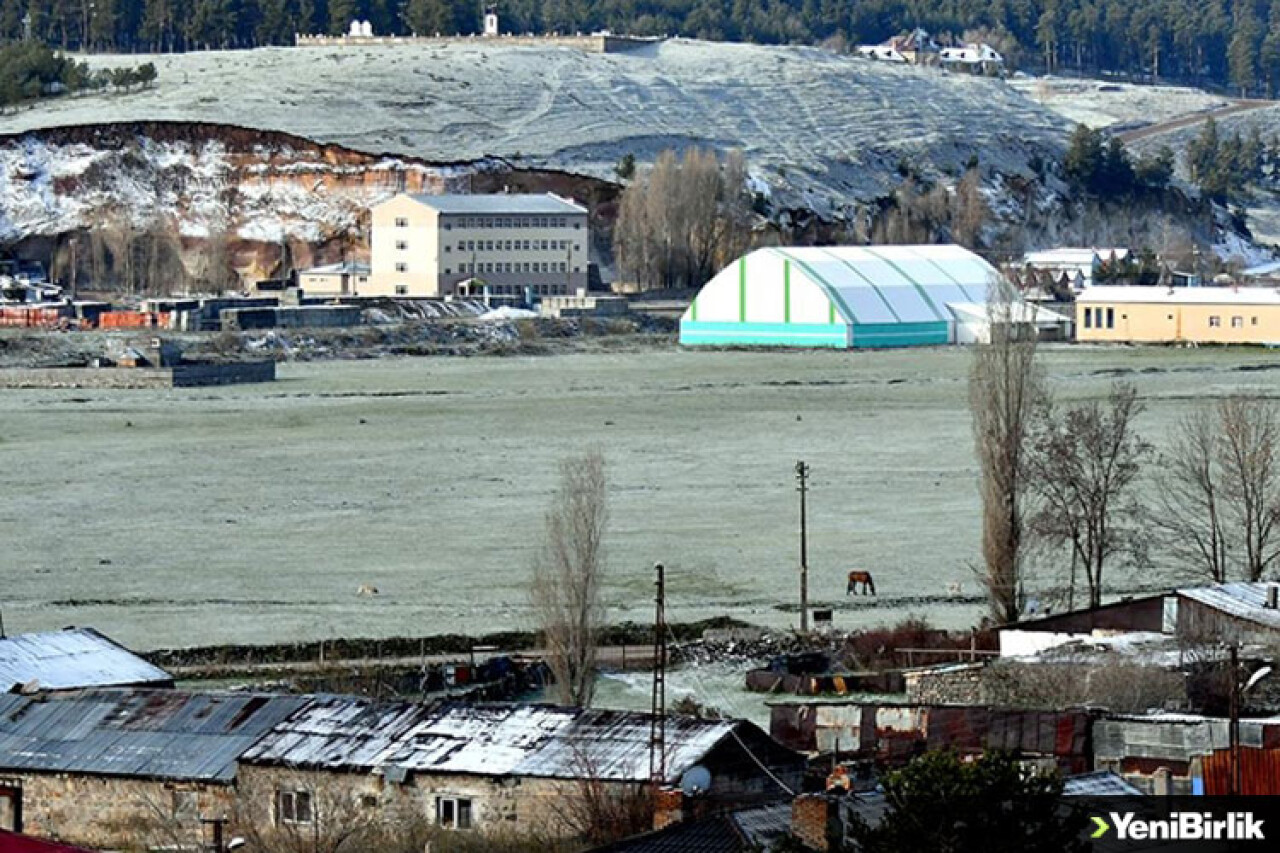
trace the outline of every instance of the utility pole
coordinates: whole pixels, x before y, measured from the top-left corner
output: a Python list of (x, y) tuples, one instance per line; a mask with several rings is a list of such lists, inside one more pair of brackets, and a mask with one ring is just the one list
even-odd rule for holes
[(656, 574), (655, 616), (653, 652), (653, 676), (649, 764), (650, 780), (655, 789), (665, 781), (665, 672), (667, 654), (665, 608), (665, 570), (662, 563), (656, 563), (654, 567)]
[(807, 493), (807, 481), (810, 469), (808, 465), (802, 461), (797, 461), (795, 468), (800, 498), (800, 633), (808, 633), (809, 629), (807, 573), (808, 575), (807, 554), (806, 497)]
[(1239, 729), (1240, 719), (1240, 697), (1241, 687), (1239, 679), (1238, 642), (1232, 642), (1229, 651), (1230, 696), (1229, 703), (1229, 731), (1230, 777), (1228, 784), (1228, 795), (1237, 795), (1241, 792), (1240, 739)]

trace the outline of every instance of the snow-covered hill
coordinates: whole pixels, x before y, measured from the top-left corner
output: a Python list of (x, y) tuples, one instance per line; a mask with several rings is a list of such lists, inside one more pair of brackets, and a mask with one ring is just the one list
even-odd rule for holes
[[(1002, 82), (926, 69), (892, 66), (812, 48), (762, 46), (675, 40), (623, 54), (589, 54), (570, 48), (506, 46), (477, 39), (475, 43), (291, 48), (131, 57), (128, 62), (155, 61), (160, 75), (155, 89), (118, 96), (89, 96), (56, 100), (0, 118), (0, 133), (63, 125), (152, 120), (206, 121), (283, 131), (360, 150), (453, 163), (497, 156), (524, 165), (610, 178), (619, 159), (629, 152), (643, 163), (664, 148), (695, 144), (744, 149), (754, 176), (768, 184), (779, 207), (808, 208), (825, 217), (846, 204), (883, 197), (899, 183), (898, 165), (905, 159), (924, 174), (957, 173), (975, 152), (986, 167), (1007, 174), (1027, 174), (1031, 159), (1055, 160), (1070, 127), (1066, 121)], [(121, 57), (90, 56), (90, 65), (119, 65)]]

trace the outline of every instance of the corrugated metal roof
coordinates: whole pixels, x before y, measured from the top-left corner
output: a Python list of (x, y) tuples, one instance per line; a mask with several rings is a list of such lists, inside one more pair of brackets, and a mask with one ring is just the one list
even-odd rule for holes
[[(344, 697), (322, 697), (276, 728), (242, 756), (245, 762), (303, 767), (356, 770), (398, 767), (413, 772), (572, 778), (590, 776), (603, 779), (641, 781), (648, 779), (650, 720), (647, 715), (628, 712), (537, 706), (383, 703)], [(673, 782), (732, 732), (753, 725), (742, 721), (713, 721), (671, 716), (666, 726), (667, 778)]]
[(1070, 776), (1064, 780), (1063, 794), (1067, 796), (1126, 796), (1143, 795), (1142, 791), (1115, 772), (1107, 770)]
[(220, 693), (191, 693), (169, 690), (97, 690), (84, 693), (34, 696), (0, 695), (0, 769), (13, 771), (66, 772), (195, 781), (232, 781), (238, 757), (266, 732), (309, 702), (305, 697)]
[(0, 692), (6, 692), (15, 685), (26, 685), (35, 681), (41, 690), (61, 690), (98, 687), (159, 685), (172, 684), (173, 677), (92, 629), (70, 628), (62, 631), (26, 634), (0, 639)]
[(587, 212), (585, 208), (551, 193), (540, 194), (411, 194), (411, 198), (422, 204), (433, 208), (443, 213), (457, 214), (521, 215), (530, 214), (583, 214)]
[(1267, 588), (1274, 584), (1263, 582), (1235, 582), (1213, 586), (1182, 589), (1178, 590), (1178, 595), (1239, 618), (1245, 619), (1268, 627), (1280, 629), (1280, 610), (1266, 607)]

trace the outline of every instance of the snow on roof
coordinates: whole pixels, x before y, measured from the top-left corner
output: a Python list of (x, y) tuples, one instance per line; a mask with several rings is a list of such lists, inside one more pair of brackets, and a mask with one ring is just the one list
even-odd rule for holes
[(1029, 266), (1085, 265), (1109, 260), (1113, 257), (1121, 261), (1129, 255), (1129, 249), (1119, 247), (1061, 247), (1053, 249), (1030, 252), (1023, 256), (1023, 264)]
[(1257, 277), (1268, 276), (1280, 272), (1280, 261), (1274, 261), (1266, 263), (1248, 268), (1241, 271), (1240, 275), (1247, 277)]
[(550, 193), (542, 194), (411, 194), (411, 199), (447, 214), (583, 214), (587, 212), (584, 207)]
[[(1057, 326), (1071, 319), (1053, 310), (1027, 302), (1021, 302), (1010, 305), (1013, 322), (1020, 323), (1033, 322), (1038, 325)], [(946, 306), (959, 320), (961, 316), (968, 319), (987, 320), (989, 309), (987, 303), (965, 302), (947, 302)]]
[[(369, 770), (393, 768), (418, 773), (500, 775), (579, 779), (586, 775), (604, 779), (639, 781), (648, 779), (650, 717), (638, 713), (529, 705), (517, 706), (444, 704), (379, 703), (348, 697), (318, 697), (312, 704), (275, 729), (243, 755), (244, 762), (325, 769)], [(746, 721), (716, 721), (670, 716), (666, 730), (667, 776), (674, 781), (728, 736), (756, 728)]]
[(1273, 584), (1262, 582), (1236, 582), (1205, 587), (1181, 589), (1176, 592), (1179, 596), (1190, 599), (1227, 614), (1272, 628), (1280, 629), (1280, 611), (1266, 606), (1267, 588)]
[(318, 266), (298, 271), (300, 275), (339, 275), (343, 274), (354, 275), (368, 275), (372, 269), (368, 263), (356, 261), (348, 261)]
[(1064, 779), (1063, 796), (1133, 796), (1144, 795), (1141, 790), (1113, 771), (1104, 770), (1070, 776)]
[(94, 630), (85, 628), (70, 628), (60, 631), (24, 634), (0, 639), (0, 692), (4, 692), (16, 685), (35, 684), (40, 690), (63, 690), (83, 688), (118, 686), (171, 685), (173, 680), (171, 675), (130, 652)]
[(848, 320), (855, 323), (933, 322), (953, 320), (946, 307), (950, 304), (986, 304), (988, 284), (999, 280), (999, 272), (979, 256), (957, 245), (884, 245), (878, 246), (794, 247), (757, 250), (779, 255), (800, 268), (817, 284), (825, 290)]
[(1258, 305), (1280, 305), (1280, 291), (1267, 287), (1182, 287), (1172, 288), (1160, 286), (1098, 286), (1084, 289), (1076, 298), (1077, 303), (1185, 304)]
[(193, 693), (175, 690), (100, 690), (81, 693), (34, 696), (0, 695), (0, 769), (152, 778), (173, 780), (229, 782), (234, 778), (238, 756), (261, 736), (308, 701), (305, 697), (255, 695), (248, 693)]

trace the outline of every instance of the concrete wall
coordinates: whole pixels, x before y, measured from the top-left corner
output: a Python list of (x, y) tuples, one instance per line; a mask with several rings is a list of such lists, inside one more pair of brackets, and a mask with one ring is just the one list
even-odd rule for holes
[(206, 386), (274, 381), (276, 372), (275, 363), (270, 361), (259, 362), (216, 364), (189, 363), (170, 368), (155, 369), (145, 368), (16, 368), (0, 369), (0, 388), (46, 388), (138, 389)]
[(200, 816), (228, 815), (233, 808), (232, 788), (194, 783), (176, 783), (61, 774), (0, 775), (0, 786), (20, 788), (22, 797), (22, 831), (28, 834), (97, 849), (135, 848), (146, 845), (157, 846), (179, 842), (197, 845), (201, 839)]
[(464, 44), (488, 44), (507, 47), (569, 47), (592, 53), (617, 53), (635, 50), (660, 42), (665, 39), (606, 35), (507, 35), (492, 37), (462, 36), (383, 36), (361, 37), (317, 35), (296, 35), (295, 45), (299, 47), (319, 47), (422, 44), (445, 45), (453, 43)]
[(237, 309), (226, 309), (221, 312), (221, 325), (224, 330), (237, 330), (316, 327), (341, 328), (356, 326), (363, 323), (362, 308), (355, 306), (308, 305), (310, 306)]

